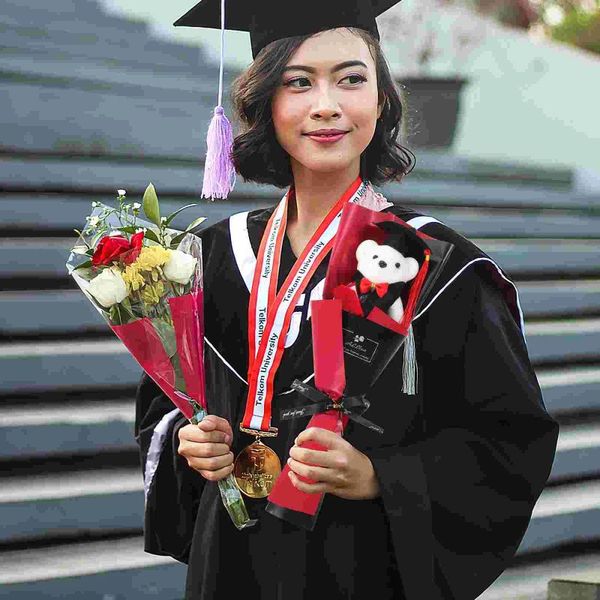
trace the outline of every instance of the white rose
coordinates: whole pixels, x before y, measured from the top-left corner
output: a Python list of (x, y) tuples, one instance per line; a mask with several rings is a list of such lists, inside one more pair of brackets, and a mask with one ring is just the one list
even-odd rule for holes
[(118, 195), (122, 197), (126, 195), (126, 190), (122, 189), (118, 189), (117, 191)]
[(169, 259), (163, 267), (163, 272), (166, 278), (177, 283), (184, 284), (188, 283), (194, 272), (196, 267), (197, 259), (189, 254), (176, 250), (171, 250)]
[(115, 304), (122, 302), (128, 296), (127, 287), (121, 275), (117, 272), (110, 269), (104, 269), (100, 274), (90, 281), (88, 291), (103, 307), (108, 308)]

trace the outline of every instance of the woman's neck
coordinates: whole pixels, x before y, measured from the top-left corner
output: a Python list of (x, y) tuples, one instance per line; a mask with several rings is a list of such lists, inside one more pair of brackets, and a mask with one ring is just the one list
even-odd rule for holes
[(288, 226), (301, 235), (311, 236), (318, 227), (329, 211), (360, 174), (358, 169), (347, 170), (344, 174), (337, 173), (327, 174), (308, 172), (295, 174), (294, 179), (295, 201), (288, 206)]

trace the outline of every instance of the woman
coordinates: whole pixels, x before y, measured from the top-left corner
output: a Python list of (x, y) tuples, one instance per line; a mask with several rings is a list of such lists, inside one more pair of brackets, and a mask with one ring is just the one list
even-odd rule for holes
[[(371, 405), (365, 417), (386, 428), (381, 436), (350, 423), (342, 437), (314, 428), (304, 431), (309, 418), (278, 421), (279, 408), (305, 403), (289, 389), (294, 378), (306, 379), (313, 373), (309, 301), (320, 297), (328, 260), (326, 255), (308, 281), (294, 310), (274, 379), (272, 424), (279, 434), (266, 442), (293, 471), (317, 481), (309, 486), (292, 475), (292, 481), (301, 491), (326, 492), (314, 531), (303, 530), (265, 512), (266, 498), (244, 498), (250, 515), (259, 519), (258, 525), (238, 532), (221, 503), (216, 481), (232, 473), (234, 457), (252, 441), (239, 429), (248, 408), (250, 380), (246, 381), (251, 351), (248, 309), (261, 242), (276, 207), (239, 214), (204, 230), (207, 397), (211, 416), (198, 426), (190, 425), (148, 377), (142, 377), (137, 396), (136, 432), (146, 476), (145, 551), (187, 562), (186, 600), (229, 598), (233, 593), (260, 600), (305, 598), (354, 599), (474, 599), (490, 585), (509, 564), (527, 528), (534, 505), (549, 476), (559, 428), (547, 412), (528, 356), (515, 287), (478, 247), (433, 218), (426, 226), (429, 235), (455, 244), (451, 259), (430, 295), (434, 300), (415, 317), (414, 327), (419, 374), (417, 395), (402, 394), (402, 353), (397, 354), (368, 395)], [(265, 40), (252, 65), (234, 82), (233, 99), (243, 131), (234, 141), (233, 157), (237, 173), (249, 180), (288, 188), (277, 287), (278, 291), (334, 205), (343, 197), (363, 204), (423, 224), (415, 210), (389, 204), (371, 185), (401, 178), (412, 169), (411, 155), (396, 143), (403, 108), (375, 35), (360, 26), (315, 29), (316, 33)], [(337, 141), (324, 141), (313, 134), (326, 128), (344, 131)], [(310, 438), (329, 448), (326, 452), (307, 451), (298, 446)]]

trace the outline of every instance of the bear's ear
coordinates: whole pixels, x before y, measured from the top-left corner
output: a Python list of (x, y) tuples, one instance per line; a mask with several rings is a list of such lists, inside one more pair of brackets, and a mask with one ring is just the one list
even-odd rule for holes
[(408, 257), (403, 260), (401, 269), (402, 271), (401, 281), (407, 282), (415, 278), (419, 270), (419, 264), (417, 260), (411, 257)]
[(370, 259), (370, 254), (380, 246), (373, 240), (363, 240), (358, 246), (356, 250), (356, 258), (359, 264), (364, 260)]

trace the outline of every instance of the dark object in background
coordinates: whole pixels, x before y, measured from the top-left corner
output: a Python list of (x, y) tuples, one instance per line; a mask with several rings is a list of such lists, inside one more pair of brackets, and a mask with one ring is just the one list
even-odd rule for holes
[(449, 149), (454, 141), (459, 115), (461, 90), (468, 80), (461, 78), (425, 78), (403, 78), (397, 81), (403, 89), (403, 94), (408, 106), (408, 117), (409, 129), (406, 133), (406, 143), (410, 146), (433, 149)]

